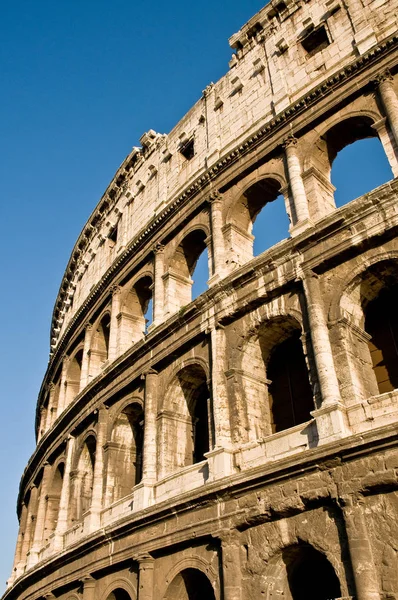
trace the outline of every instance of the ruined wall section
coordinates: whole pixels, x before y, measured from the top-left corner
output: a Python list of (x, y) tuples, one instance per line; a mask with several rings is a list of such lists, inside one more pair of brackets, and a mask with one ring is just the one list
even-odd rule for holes
[[(397, 30), (394, 2), (374, 0), (363, 5), (357, 0), (345, 4), (336, 0), (329, 0), (325, 3), (273, 2), (251, 19), (229, 42), (235, 51), (230, 62), (230, 70), (220, 81), (207, 87), (202, 97), (167, 136), (150, 131), (140, 138), (142, 148), (134, 148), (119, 169), (100, 203), (91, 216), (73, 251), (54, 310), (51, 345), (54, 350), (71, 320), (87, 298), (94, 285), (121, 257), (131, 241), (141, 234), (149, 222), (210, 169), (226, 154), (300, 98), (324, 79)], [(191, 159), (183, 155), (191, 140), (194, 146)]]

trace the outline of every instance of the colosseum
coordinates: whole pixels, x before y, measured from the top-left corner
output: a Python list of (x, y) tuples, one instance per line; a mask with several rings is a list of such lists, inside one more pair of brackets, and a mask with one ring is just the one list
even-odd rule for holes
[[(36, 421), (37, 446), (22, 476), (17, 508), (20, 523), (13, 569), (3, 600), (318, 600), (337, 599), (377, 600), (398, 598), (398, 241), (398, 6), (396, 0), (273, 0), (229, 39), (233, 52), (227, 75), (205, 89), (201, 98), (168, 135), (147, 131), (121, 165), (78, 238), (65, 271), (53, 313), (50, 360), (38, 398)], [(366, 138), (374, 138), (391, 170), (390, 180), (360, 197), (338, 207), (331, 178), (333, 161), (341, 150)], [(279, 202), (289, 221), (284, 239), (255, 255), (253, 228), (257, 215)], [(202, 255), (207, 256), (207, 288), (195, 298), (192, 290), (194, 269)]]

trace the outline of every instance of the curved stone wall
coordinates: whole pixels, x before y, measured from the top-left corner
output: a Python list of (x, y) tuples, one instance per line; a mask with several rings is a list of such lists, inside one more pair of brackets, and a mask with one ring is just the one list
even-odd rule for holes
[[(54, 309), (50, 363), (39, 395), (36, 422), (38, 444), (22, 477), (18, 505), (20, 524), (14, 567), (5, 598), (118, 599), (148, 600), (210, 598), (229, 600), (252, 598), (350, 597), (367, 600), (398, 595), (395, 561), (398, 451), (396, 446), (398, 405), (395, 307), (398, 296), (398, 208), (398, 79), (396, 1), (271, 2), (229, 40), (234, 52), (227, 75), (204, 91), (201, 99), (167, 136), (148, 131), (120, 167), (74, 247)], [(346, 146), (366, 138), (378, 138), (391, 169), (391, 181), (337, 209), (330, 172), (336, 155)], [(283, 202), (290, 224), (285, 239), (254, 257), (252, 228), (258, 215), (274, 202)], [(198, 259), (207, 249), (209, 289), (193, 299), (192, 279)], [(305, 583), (313, 572), (312, 589)]]

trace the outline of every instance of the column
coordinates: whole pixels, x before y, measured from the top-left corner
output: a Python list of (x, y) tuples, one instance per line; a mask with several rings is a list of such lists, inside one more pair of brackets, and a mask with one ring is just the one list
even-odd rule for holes
[(394, 139), (392, 141), (390, 131), (391, 127), (387, 122), (387, 117), (385, 117), (374, 123), (373, 122), (372, 128), (376, 131), (381, 142), (385, 153), (391, 168), (394, 177), (398, 177), (398, 152), (395, 150), (398, 149), (397, 144)]
[(221, 540), (222, 556), (223, 588), (224, 595), (223, 596), (224, 600), (242, 600), (243, 596), (242, 591), (242, 579), (240, 549), (240, 533), (236, 530), (226, 530), (218, 536)]
[(69, 365), (70, 358), (65, 354), (62, 359), (62, 365), (60, 385), (60, 390), (58, 402), (57, 413), (57, 417), (62, 413), (65, 407), (65, 399), (67, 380), (67, 373)]
[(156, 427), (158, 374), (155, 370), (151, 369), (144, 374), (145, 380), (145, 392), (144, 415), (144, 437), (143, 460), (143, 483), (153, 483), (156, 479), (157, 443)]
[(154, 254), (154, 276), (153, 299), (153, 326), (157, 326), (162, 322), (164, 315), (164, 284), (163, 280), (164, 270), (164, 246), (160, 243), (155, 245), (153, 250)]
[(364, 500), (359, 500), (350, 496), (343, 499), (342, 508), (347, 536), (356, 589), (356, 596), (357, 600), (380, 600), (380, 594), (378, 582), (378, 578), (375, 566), (370, 542), (367, 531), (366, 519), (364, 513), (363, 506)]
[(54, 383), (50, 383), (48, 386), (48, 400), (47, 415), (45, 427), (45, 431), (48, 431), (52, 425), (53, 421), (52, 417), (54, 412), (54, 405), (55, 387)]
[(49, 491), (52, 467), (48, 462), (44, 462), (42, 481), (40, 489), (40, 496), (38, 502), (37, 516), (32, 546), (29, 558), (29, 566), (34, 565), (38, 560), (39, 553), (43, 546), (44, 540), (44, 533), (47, 502), (47, 496)]
[(112, 303), (111, 308), (110, 327), (109, 344), (108, 359), (111, 363), (118, 355), (118, 320), (117, 318), (120, 312), (120, 304), (121, 288), (118, 286), (114, 286), (112, 289)]
[(307, 198), (301, 174), (300, 160), (297, 151), (297, 139), (293, 136), (289, 136), (285, 141), (283, 145), (285, 151), (289, 183), (292, 196), (295, 215), (295, 219), (293, 219), (293, 225), (290, 230), (292, 234), (299, 233), (312, 224), (309, 218), (309, 211)]
[(137, 556), (135, 559), (139, 564), (138, 598), (138, 600), (154, 600), (154, 558), (149, 554)]
[(70, 435), (67, 440), (65, 463), (65, 468), (60, 499), (57, 522), (54, 534), (54, 550), (63, 550), (63, 536), (68, 527), (68, 513), (70, 494), (70, 485), (72, 461), (75, 438)]
[(340, 390), (335, 368), (327, 324), (325, 316), (321, 290), (318, 277), (312, 270), (306, 270), (303, 274), (303, 284), (313, 352), (322, 401), (322, 407), (311, 414), (316, 418), (319, 438), (319, 443), (324, 443), (340, 437), (347, 432), (345, 413), (344, 407), (341, 402)]
[(211, 207), (211, 237), (212, 245), (213, 267), (212, 275), (210, 279), (210, 285), (218, 280), (223, 278), (225, 267), (225, 253), (223, 232), (222, 203), (222, 196), (218, 191), (214, 191), (209, 195), (209, 200)]
[(29, 501), (27, 514), (26, 525), (24, 533), (22, 546), (21, 553), (21, 564), (26, 564), (29, 550), (30, 550), (32, 538), (33, 537), (34, 525), (36, 519), (37, 503), (38, 492), (37, 487), (33, 485), (30, 492), (30, 497)]
[(104, 482), (104, 447), (106, 440), (107, 421), (108, 419), (107, 408), (104, 404), (98, 411), (96, 446), (93, 480), (93, 486), (91, 502), (88, 518), (88, 533), (97, 530), (100, 526), (101, 511), (103, 506)]
[(86, 575), (82, 580), (83, 589), (83, 593), (82, 596), (83, 600), (96, 600), (95, 587), (96, 589), (96, 580), (90, 575)]
[(81, 372), (80, 385), (80, 392), (89, 382), (89, 353), (91, 345), (92, 333), (92, 323), (87, 323), (85, 327), (84, 345), (83, 352)]
[(22, 549), (26, 527), (28, 514), (28, 508), (24, 502), (22, 505), (20, 520), (19, 528), (16, 546), (13, 568), (13, 573), (10, 583), (17, 577), (19, 576), (19, 567), (21, 562), (22, 554)]
[(386, 70), (386, 72), (378, 76), (376, 82), (379, 95), (390, 127), (392, 132), (396, 147), (398, 147), (398, 99), (394, 87), (393, 78), (390, 72)]

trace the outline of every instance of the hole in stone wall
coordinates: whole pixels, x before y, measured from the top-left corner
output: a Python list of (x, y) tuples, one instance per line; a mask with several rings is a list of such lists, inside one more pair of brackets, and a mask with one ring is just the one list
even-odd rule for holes
[(377, 137), (358, 140), (344, 147), (338, 154), (333, 163), (331, 174), (331, 180), (336, 189), (334, 196), (335, 198), (336, 207), (342, 206), (354, 199), (370, 191), (392, 179), (393, 175), (381, 142)]
[(192, 301), (196, 298), (201, 294), (207, 290), (207, 281), (209, 277), (208, 266), (208, 251), (206, 247), (197, 260), (195, 268), (192, 274), (193, 283), (192, 286)]
[(193, 158), (194, 154), (194, 138), (192, 137), (181, 145), (179, 149), (179, 151), (187, 160), (191, 160)]
[(253, 252), (254, 256), (257, 256), (277, 243), (281, 241), (289, 236), (289, 220), (287, 215), (283, 196), (279, 195), (276, 199), (266, 204), (255, 218), (252, 233), (254, 235)]
[(328, 34), (324, 26), (320, 26), (309, 33), (301, 40), (301, 44), (308, 54), (309, 57), (313, 56), (313, 55), (327, 47), (330, 43), (329, 39)]

